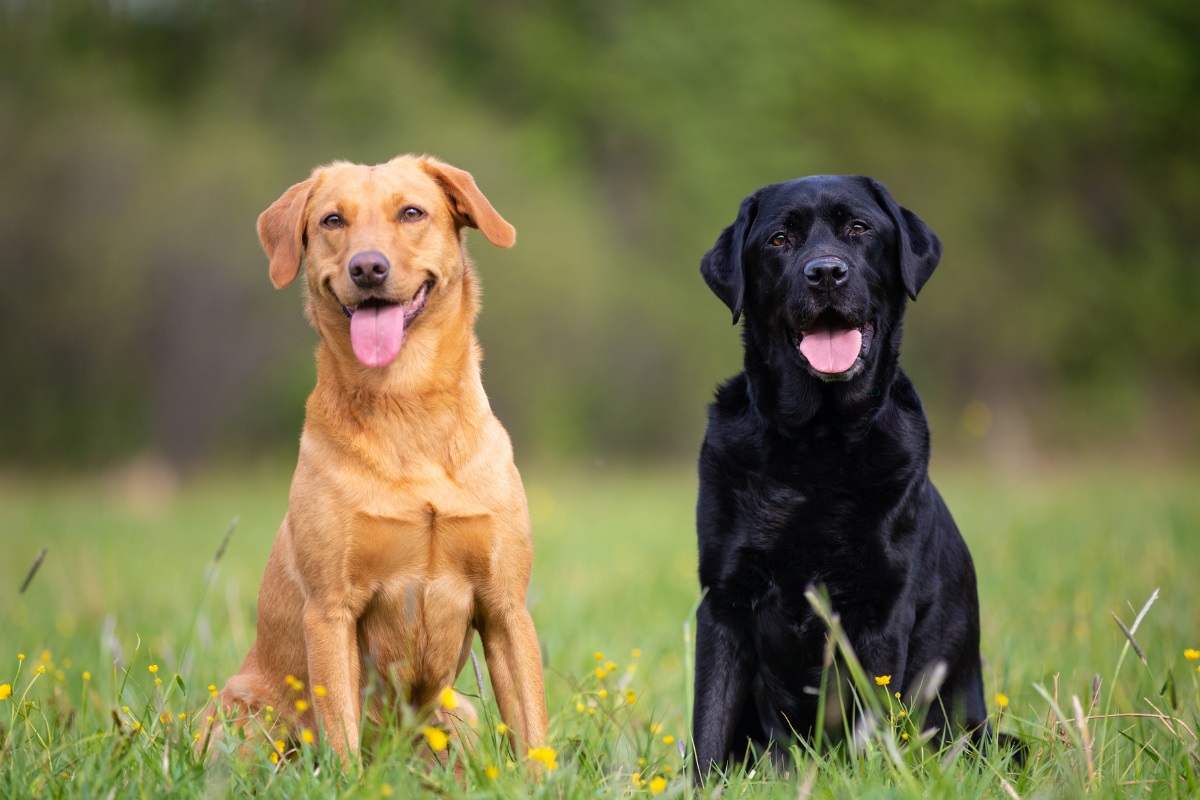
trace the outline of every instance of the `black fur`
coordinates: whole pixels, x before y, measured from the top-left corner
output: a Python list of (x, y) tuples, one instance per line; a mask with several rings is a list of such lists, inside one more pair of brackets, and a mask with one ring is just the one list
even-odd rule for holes
[[(892, 675), (891, 691), (912, 692), (939, 661), (947, 668), (939, 697), (926, 721), (948, 732), (987, 729), (979, 649), (979, 614), (974, 567), (965, 542), (928, 475), (929, 433), (920, 398), (897, 363), (906, 298), (915, 298), (941, 258), (941, 241), (918, 217), (895, 203), (885, 186), (867, 177), (817, 176), (764, 187), (745, 199), (738, 217), (701, 261), (703, 278), (737, 318), (744, 314), (744, 370), (716, 392), (700, 457), (697, 517), (700, 580), (705, 594), (698, 611), (694, 722), (697, 774), (744, 754), (748, 745), (809, 735), (815, 726), (826, 629), (803, 595), (810, 586), (823, 586), (869, 676)], [(823, 321), (864, 330), (864, 350), (851, 368), (833, 375), (817, 372), (799, 350), (798, 334)], [(817, 285), (804, 267), (818, 257), (840, 257), (848, 270), (841, 286)]]

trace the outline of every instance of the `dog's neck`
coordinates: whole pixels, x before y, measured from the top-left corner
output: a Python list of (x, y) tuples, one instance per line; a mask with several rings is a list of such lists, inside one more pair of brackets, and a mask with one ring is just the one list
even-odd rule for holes
[(318, 315), (315, 326), (321, 338), (316, 351), (317, 383), (307, 405), (306, 429), (339, 431), (349, 418), (354, 428), (387, 430), (393, 439), (398, 431), (421, 429), (420, 438), (431, 442), (444, 436), (446, 442), (456, 428), (472, 427), (491, 412), (480, 378), (481, 351), (473, 329), (478, 306), (474, 272), (468, 267), (458, 282), (442, 287), (443, 300), (415, 320), (395, 361), (383, 368), (362, 366), (353, 353), (345, 321), (332, 314)]

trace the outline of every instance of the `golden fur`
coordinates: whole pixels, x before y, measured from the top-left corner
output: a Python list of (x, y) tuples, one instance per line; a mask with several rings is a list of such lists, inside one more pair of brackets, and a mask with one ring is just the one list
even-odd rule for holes
[[(532, 568), (532, 544), (526, 500), (507, 433), (492, 413), (480, 379), (480, 351), (473, 327), (478, 308), (477, 278), (464, 246), (465, 226), (476, 227), (495, 245), (511, 247), (516, 232), (491, 206), (468, 173), (427, 157), (402, 156), (375, 167), (340, 162), (316, 169), (308, 179), (291, 187), (259, 217), (258, 230), (276, 288), (293, 282), (305, 260), (307, 317), (319, 334), (316, 387), (309, 398), (288, 508), (268, 560), (258, 596), (257, 638), (240, 669), (224, 686), (218, 698), (227, 715), (252, 714), (269, 705), (284, 713), (303, 697), (308, 710), (290, 713), (288, 724), (320, 732), (347, 758), (358, 753), (364, 687), (372, 664), (395, 701), (430, 710), (442, 689), (453, 685), (469, 654), (475, 630), (479, 632), (500, 713), (513, 733), (517, 752), (543, 744), (547, 725), (539, 647), (525, 598)], [(381, 292), (394, 302), (408, 301), (427, 280), (433, 281), (423, 313), (410, 323), (398, 356), (388, 367), (366, 368), (354, 357), (343, 303), (352, 307), (367, 295), (352, 283), (346, 266), (351, 256), (366, 251), (382, 252), (393, 266)], [(402, 220), (401, 210), (413, 205), (427, 213), (418, 223)], [(322, 223), (333, 212), (345, 223), (332, 230)], [(305, 686), (299, 695), (286, 682), (290, 674)], [(365, 709), (366, 717), (378, 718), (378, 706)]]

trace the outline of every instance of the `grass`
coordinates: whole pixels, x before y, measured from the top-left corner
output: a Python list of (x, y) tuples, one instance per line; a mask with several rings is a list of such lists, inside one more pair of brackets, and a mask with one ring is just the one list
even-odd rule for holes
[[(527, 781), (523, 754), (508, 753), (493, 709), (468, 666), (456, 686), (482, 709), (479, 728), (460, 732), (469, 750), (453, 739), (436, 763), (422, 755), (426, 722), (405, 714), (372, 736), (372, 754), (361, 776), (346, 773), (317, 740), (276, 765), (268, 733), (251, 757), (223, 756), (207, 768), (190, 748), (210, 691), (236, 669), (253, 636), (253, 609), (257, 583), (285, 504), (289, 469), (282, 467), (203, 476), (174, 487), (143, 476), (54, 482), (10, 477), (0, 481), (0, 696), (0, 797), (50, 797), (246, 794), (409, 796), (419, 791), (450, 796), (559, 797), (689, 796), (684, 770), (690, 693), (688, 621), (698, 597), (692, 517), (695, 483), (691, 468), (651, 470), (590, 469), (526, 471), (537, 552), (530, 603), (543, 645), (555, 767), (538, 785)], [(934, 474), (975, 555), (980, 584), (988, 694), (999, 728), (1022, 735), (1032, 748), (1028, 768), (1014, 772), (1003, 758), (920, 745), (919, 710), (905, 708), (870, 676), (858, 676), (859, 701), (875, 724), (859, 749), (793, 747), (783, 766), (760, 763), (734, 768), (720, 791), (723, 797), (951, 797), (1194, 796), (1199, 792), (1200, 672), (1184, 650), (1200, 646), (1200, 495), (1196, 473), (1111, 468), (1006, 477), (947, 468)], [(18, 590), (42, 546), (48, 554), (24, 593)], [(1113, 616), (1130, 629), (1156, 591), (1133, 633), (1140, 656)], [(233, 533), (219, 561), (213, 559), (234, 516)]]

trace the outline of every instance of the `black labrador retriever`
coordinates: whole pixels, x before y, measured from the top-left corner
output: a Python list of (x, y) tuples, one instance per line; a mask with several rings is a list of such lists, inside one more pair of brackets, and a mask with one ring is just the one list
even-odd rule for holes
[(737, 218), (702, 259), (701, 275), (738, 320), (744, 314), (744, 371), (720, 387), (708, 413), (708, 424), (699, 462), (698, 536), (700, 580), (705, 593), (698, 610), (693, 734), (698, 775), (756, 746), (814, 731), (827, 630), (803, 594), (809, 587), (824, 586), (859, 659), (870, 676), (892, 676), (889, 691), (914, 692), (936, 672), (944, 677), (926, 720), (949, 735), (961, 728), (986, 736), (986, 712), (979, 649), (979, 616), (975, 574), (969, 550), (928, 474), (929, 433), (920, 398), (897, 362), (906, 298), (915, 298), (941, 259), (941, 242), (922, 220), (897, 204), (883, 184), (862, 176), (815, 176), (762, 187), (743, 201)]

